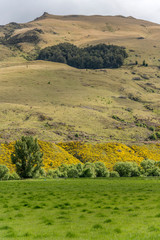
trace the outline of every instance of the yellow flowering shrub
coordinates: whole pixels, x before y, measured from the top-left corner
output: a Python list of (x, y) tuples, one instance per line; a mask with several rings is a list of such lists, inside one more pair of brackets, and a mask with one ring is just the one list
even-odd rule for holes
[[(151, 159), (156, 161), (160, 161), (160, 144), (154, 144), (139, 146), (134, 145), (129, 147), (124, 144), (118, 143), (101, 143), (95, 144), (80, 142), (74, 142), (60, 143), (58, 144), (41, 141), (38, 141), (40, 148), (43, 153), (43, 159), (44, 169), (47, 170), (51, 168), (56, 168), (62, 164), (76, 164), (80, 162), (82, 163), (89, 162), (94, 162), (99, 161), (104, 162), (108, 169), (112, 170), (116, 162), (123, 161), (129, 161), (136, 162), (138, 165), (144, 159)], [(12, 142), (8, 144), (0, 144), (0, 164), (6, 165), (10, 170), (11, 172), (15, 171), (15, 168), (11, 161), (11, 154), (14, 150), (14, 146), (15, 142)]]
[(151, 159), (156, 161), (160, 161), (160, 144), (151, 144), (149, 145), (137, 146), (135, 145), (131, 147), (135, 152), (135, 153), (141, 157)]
[(91, 162), (99, 161), (104, 162), (107, 168), (111, 170), (112, 170), (116, 162), (125, 161), (129, 161), (136, 162), (138, 165), (143, 160), (147, 158), (152, 159), (158, 161), (160, 160), (160, 145), (152, 145), (136, 146), (132, 146), (130, 147), (120, 143), (110, 143), (94, 144), (79, 142), (70, 142), (68, 143), (60, 143), (59, 145), (62, 147), (71, 154), (79, 159), (83, 163), (88, 161)]
[(62, 148), (61, 147), (56, 145), (57, 144), (42, 141), (38, 141), (39, 144), (42, 152), (43, 152), (43, 159), (44, 169), (47, 170), (51, 168), (56, 168), (62, 164), (76, 164), (80, 162), (79, 160), (74, 157), (74, 156), (70, 154)]
[(12, 164), (11, 159), (11, 153), (13, 152), (14, 148), (14, 146), (15, 142), (12, 142), (8, 144), (1, 144), (0, 147), (1, 149), (0, 154), (1, 152), (0, 157), (0, 163), (1, 165), (5, 165), (9, 168), (11, 172), (15, 171), (15, 166)]
[[(38, 141), (40, 148), (44, 155), (43, 154), (43, 159), (44, 169), (47, 170), (51, 168), (56, 168), (62, 164), (62, 163), (69, 164), (75, 164), (79, 163), (79, 160), (67, 152), (62, 148), (53, 143), (46, 142), (42, 141)], [(15, 142), (12, 142), (8, 144), (1, 144), (0, 147), (0, 164), (6, 165), (10, 170), (11, 172), (15, 171), (15, 167), (12, 163), (11, 158), (11, 154), (14, 150), (14, 146)]]

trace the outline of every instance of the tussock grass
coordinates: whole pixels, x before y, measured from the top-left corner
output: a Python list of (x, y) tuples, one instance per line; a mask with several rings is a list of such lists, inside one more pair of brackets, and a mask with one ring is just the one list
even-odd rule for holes
[[(0, 141), (8, 141), (17, 139), (22, 135), (31, 135), (36, 136), (40, 139), (59, 142), (60, 141), (79, 140), (90, 141), (94, 142), (99, 141), (144, 142), (154, 132), (150, 129), (154, 127), (158, 132), (159, 124), (158, 120), (159, 114), (158, 110), (159, 102), (159, 81), (155, 75), (159, 71), (153, 68), (134, 67), (138, 74), (146, 72), (153, 77), (148, 80), (132, 81), (132, 73), (133, 69), (128, 69), (124, 68), (112, 70), (105, 72), (98, 70), (93, 71), (89, 70), (77, 70), (61, 64), (44, 62), (38, 62), (26, 63), (20, 65), (16, 65), (11, 67), (4, 67), (0, 68), (1, 79), (0, 80), (1, 87), (0, 92), (1, 97), (0, 104), (0, 115), (1, 119), (0, 136)], [(150, 92), (146, 92), (139, 84), (141, 81), (141, 85), (152, 84), (148, 88), (157, 88), (156, 93)], [(141, 102), (129, 99), (129, 94), (135, 97), (140, 96)], [(154, 110), (146, 109), (146, 105), (150, 105)], [(116, 115), (116, 120), (111, 117)], [(123, 118), (123, 122), (118, 120)]]

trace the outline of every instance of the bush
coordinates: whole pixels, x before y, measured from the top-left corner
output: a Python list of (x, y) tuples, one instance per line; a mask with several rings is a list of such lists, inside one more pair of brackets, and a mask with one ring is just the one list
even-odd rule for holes
[(154, 160), (146, 159), (141, 162), (141, 167), (142, 167), (144, 171), (148, 171), (150, 169), (155, 167), (155, 161)]
[(131, 177), (140, 176), (140, 170), (137, 164), (133, 162), (117, 162), (114, 166), (113, 170), (118, 172), (121, 178), (122, 177)]
[(63, 163), (60, 167), (59, 165), (58, 171), (59, 169), (59, 177), (63, 178), (67, 178), (68, 176), (68, 165), (64, 164)]
[(154, 133), (150, 135), (149, 138), (151, 140), (157, 140), (157, 135)]
[(13, 173), (9, 175), (9, 180), (20, 180), (20, 176), (15, 172), (13, 172)]
[(58, 169), (49, 169), (46, 175), (47, 177), (52, 178), (59, 178), (60, 174), (61, 175)]
[(96, 173), (94, 164), (92, 163), (87, 162), (87, 163), (84, 164), (83, 170), (82, 177), (95, 178), (96, 177)]
[(145, 66), (146, 64), (145, 60), (144, 59), (142, 65)]
[(40, 177), (46, 177), (46, 171), (42, 168), (41, 167), (39, 171)]
[(37, 179), (41, 177), (41, 175), (39, 171), (36, 171), (32, 176), (31, 178)]
[(94, 163), (95, 167), (96, 177), (109, 177), (109, 170), (108, 170), (103, 162), (96, 162)]
[(156, 135), (159, 140), (160, 138), (160, 132), (156, 132)]
[(8, 180), (9, 178), (9, 169), (4, 165), (0, 165), (0, 180)]
[(148, 176), (160, 176), (160, 168), (156, 166), (154, 168), (147, 172), (148, 174)]
[(52, 178), (53, 176), (54, 170), (53, 169), (49, 169), (46, 174), (47, 179), (48, 178)]
[(78, 176), (81, 177), (83, 173), (83, 165), (80, 163), (79, 163), (75, 165), (78, 172)]
[(18, 175), (22, 178), (32, 178), (36, 176), (41, 168), (42, 164), (42, 158), (43, 154), (40, 151), (40, 147), (39, 147), (37, 139), (32, 139), (34, 138), (30, 136), (24, 137), (24, 135), (21, 139), (21, 140), (16, 141), (15, 145), (14, 146), (14, 151), (11, 155), (12, 163), (16, 165), (16, 171)]
[(110, 173), (110, 177), (120, 177), (119, 173), (116, 171), (111, 171)]
[(158, 165), (157, 167), (158, 163), (153, 160), (147, 159), (146, 159), (142, 161), (141, 164), (142, 170), (142, 174), (144, 174), (146, 176), (160, 176), (160, 169)]
[(68, 174), (68, 178), (78, 178), (79, 177), (79, 173), (77, 167), (76, 169), (76, 165), (71, 165), (68, 167), (67, 176)]

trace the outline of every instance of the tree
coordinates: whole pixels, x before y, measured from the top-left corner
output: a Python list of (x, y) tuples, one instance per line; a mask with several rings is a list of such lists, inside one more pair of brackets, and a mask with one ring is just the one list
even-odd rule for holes
[(16, 171), (21, 178), (33, 178), (40, 170), (43, 165), (42, 163), (43, 159), (42, 160), (43, 155), (40, 151), (40, 147), (39, 147), (37, 139), (32, 139), (34, 138), (30, 136), (24, 137), (26, 136), (22, 136), (21, 140), (16, 141), (14, 148), (14, 151), (11, 156), (12, 162), (12, 163), (16, 165)]

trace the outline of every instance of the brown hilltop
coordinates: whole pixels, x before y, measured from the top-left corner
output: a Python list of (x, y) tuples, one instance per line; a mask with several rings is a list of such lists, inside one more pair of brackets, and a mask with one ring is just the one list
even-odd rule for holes
[[(100, 42), (120, 45), (123, 45), (129, 48), (132, 47), (136, 49), (141, 49), (143, 52), (144, 45), (143, 43), (145, 42), (145, 45), (158, 44), (160, 31), (160, 26), (157, 24), (142, 20), (139, 20), (131, 17), (115, 16), (101, 16), (97, 15), (91, 16), (84, 16), (76, 15), (60, 16), (52, 15), (45, 12), (42, 16), (26, 24), (20, 24), (12, 23), (4, 26), (0, 28), (0, 36), (6, 36), (7, 41), (11, 44), (13, 39), (13, 45), (16, 41), (20, 48), (25, 51), (30, 51), (34, 45), (34, 41), (28, 40), (27, 36), (33, 31), (32, 37), (38, 40), (36, 43), (41, 48), (52, 45), (67, 41), (68, 42), (81, 46), (89, 44), (95, 44)], [(26, 42), (33, 43), (27, 46)], [(139, 39), (143, 39), (145, 41), (138, 41)], [(36, 32), (38, 28), (39, 32)]]

